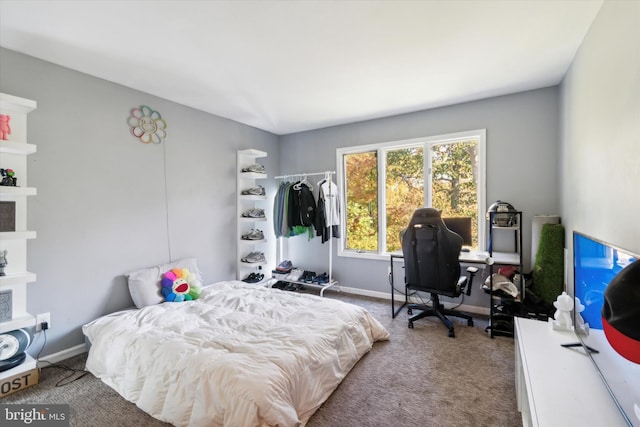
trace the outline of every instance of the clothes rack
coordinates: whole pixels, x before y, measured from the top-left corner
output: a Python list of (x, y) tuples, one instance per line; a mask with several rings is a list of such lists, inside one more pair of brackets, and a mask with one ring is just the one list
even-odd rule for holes
[[(329, 264), (328, 273), (329, 279), (326, 284), (322, 284), (302, 282), (291, 282), (306, 285), (319, 286), (321, 287), (320, 296), (323, 296), (325, 290), (335, 285), (339, 291), (339, 282), (333, 278), (332, 273), (332, 244), (331, 239), (333, 236), (333, 226), (329, 226)], [(336, 171), (327, 171), (323, 172), (319, 172), (288, 174), (286, 175), (276, 176), (275, 179), (287, 179), (294, 178), (302, 180), (309, 176), (324, 176), (326, 180), (330, 180), (331, 176), (335, 175)], [(279, 237), (278, 240), (279, 244), (278, 257), (278, 262), (280, 262), (284, 259), (283, 252), (283, 237)], [(333, 204), (330, 205), (330, 213), (333, 217)], [(332, 186), (329, 186), (330, 191), (328, 196), (332, 196)]]

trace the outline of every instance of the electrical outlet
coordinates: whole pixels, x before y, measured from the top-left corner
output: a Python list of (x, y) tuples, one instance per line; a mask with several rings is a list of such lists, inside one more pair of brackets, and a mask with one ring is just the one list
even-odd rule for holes
[(50, 314), (48, 311), (47, 313), (43, 313), (36, 315), (36, 332), (38, 332), (42, 330), (42, 323), (47, 323), (47, 329), (51, 329), (51, 323)]

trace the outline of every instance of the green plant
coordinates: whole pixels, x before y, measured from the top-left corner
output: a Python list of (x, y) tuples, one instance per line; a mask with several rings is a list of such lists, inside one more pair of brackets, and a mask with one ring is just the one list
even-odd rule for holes
[(531, 291), (546, 302), (553, 303), (563, 290), (564, 272), (564, 227), (560, 224), (545, 224), (542, 226), (535, 264), (532, 274), (533, 282)]

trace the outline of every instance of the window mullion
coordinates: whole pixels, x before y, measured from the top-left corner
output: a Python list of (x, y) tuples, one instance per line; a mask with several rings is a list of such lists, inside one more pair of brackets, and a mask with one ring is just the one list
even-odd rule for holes
[(378, 232), (378, 253), (386, 253), (386, 241), (387, 227), (386, 214), (387, 210), (386, 197), (386, 152), (382, 149), (378, 149), (377, 153), (378, 163), (377, 161), (378, 173), (378, 225), (379, 223)]
[(423, 170), (425, 183), (424, 188), (424, 199), (425, 207), (429, 207), (433, 205), (432, 194), (433, 179), (432, 178), (432, 164), (431, 143), (424, 143), (423, 148), (423, 155), (424, 163)]

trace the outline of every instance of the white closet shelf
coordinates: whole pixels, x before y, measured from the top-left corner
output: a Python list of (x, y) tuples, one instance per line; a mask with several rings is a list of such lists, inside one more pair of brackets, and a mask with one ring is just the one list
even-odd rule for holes
[(265, 200), (267, 199), (266, 195), (241, 195), (238, 197), (242, 200)]
[(19, 141), (12, 141), (0, 140), (0, 153), (13, 154), (17, 154), (26, 155), (35, 153), (37, 150), (37, 146), (33, 144), (29, 144), (25, 142)]
[(15, 273), (7, 274), (4, 276), (0, 276), (0, 286), (6, 286), (16, 284), (36, 282), (36, 274), (29, 272), (22, 272), (20, 273)]
[(269, 177), (266, 173), (248, 172), (241, 172), (240, 175), (241, 178), (250, 179), (265, 179)]
[(256, 243), (266, 243), (267, 241), (267, 239), (252, 240), (244, 239), (240, 239), (240, 242), (248, 245)]
[(11, 319), (6, 321), (0, 322), (0, 333), (11, 331), (17, 329), (28, 327), (34, 327), (36, 324), (36, 317), (28, 313), (23, 313), (16, 316)]
[(241, 215), (240, 219), (241, 221), (246, 222), (265, 222), (267, 221), (266, 217), (255, 218), (249, 217), (242, 217)]
[(239, 154), (246, 156), (259, 157), (266, 157), (267, 153), (263, 151), (255, 149), (245, 149), (243, 150), (239, 150)]
[(37, 107), (37, 102), (35, 101), (22, 98), (4, 93), (0, 93), (0, 109), (5, 111), (17, 113), (22, 114), (26, 114), (36, 109)]
[(262, 266), (267, 264), (267, 262), (266, 261), (250, 263), (249, 262), (241, 261), (241, 265), (245, 266), (243, 267), (247, 267)]
[(0, 196), (35, 196), (37, 193), (37, 189), (33, 187), (22, 187), (4, 186), (0, 186)]
[(0, 232), (0, 240), (10, 240), (31, 239), (35, 239), (37, 234), (35, 231), (17, 231), (13, 232)]

